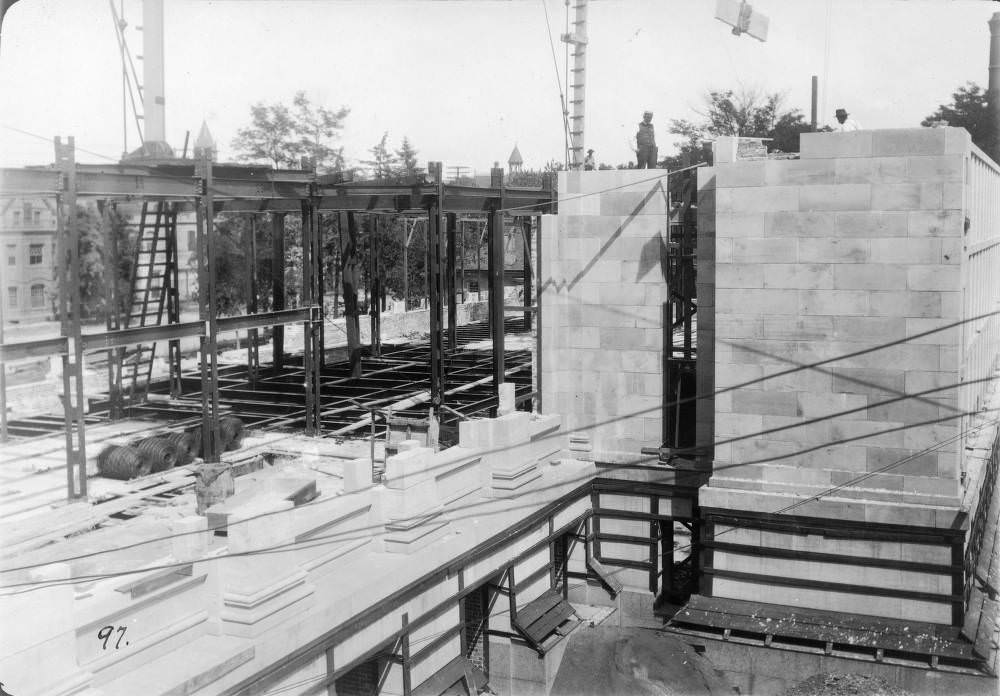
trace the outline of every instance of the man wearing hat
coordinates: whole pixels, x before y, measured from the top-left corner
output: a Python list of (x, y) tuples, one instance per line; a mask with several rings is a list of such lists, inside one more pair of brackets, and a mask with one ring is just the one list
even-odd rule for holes
[(839, 108), (835, 111), (835, 115), (838, 122), (838, 125), (834, 127), (834, 132), (845, 132), (861, 130), (860, 124), (853, 119), (850, 119), (847, 111), (843, 108)]
[(584, 170), (590, 171), (595, 169), (595, 162), (593, 154), (594, 150), (588, 148), (586, 156), (584, 160)]
[(651, 121), (652, 121), (653, 112), (648, 110), (643, 113), (643, 120), (639, 124), (638, 131), (636, 135), (637, 157), (639, 169), (650, 168), (656, 168), (657, 156), (654, 128)]

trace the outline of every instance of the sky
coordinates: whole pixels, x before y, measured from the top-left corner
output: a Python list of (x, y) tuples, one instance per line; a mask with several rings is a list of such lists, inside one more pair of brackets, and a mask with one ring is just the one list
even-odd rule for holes
[[(290, 102), (298, 89), (326, 108), (350, 107), (341, 139), (349, 165), (364, 160), (385, 131), (393, 148), (407, 135), (422, 161), (436, 160), (485, 173), (496, 160), (503, 166), (516, 143), (528, 168), (563, 159), (564, 144), (559, 82), (565, 82), (564, 1), (553, 0), (165, 0), (166, 139), (179, 151), (189, 130), (192, 143), (204, 119), (216, 139), (221, 160), (234, 160), (232, 138), (248, 122), (252, 103)], [(753, 7), (771, 20), (767, 42), (735, 35), (715, 17), (715, 0), (593, 0), (589, 1), (586, 103), (586, 145), (601, 163), (618, 164), (633, 157), (628, 144), (644, 109), (653, 110), (661, 156), (672, 150), (670, 119), (697, 119), (708, 89), (729, 89), (784, 93), (786, 106), (809, 115), (812, 74), (820, 79), (820, 123), (832, 123), (834, 108), (845, 107), (864, 128), (914, 127), (968, 80), (987, 85), (989, 20), (1000, 4), (983, 0), (754, 0)], [(108, 0), (20, 0), (6, 13), (0, 33), (0, 167), (52, 163), (52, 136), (75, 136), (79, 162), (116, 162), (123, 150), (121, 66)], [(141, 0), (123, 1), (127, 39), (135, 54), (142, 53)], [(138, 146), (135, 126), (128, 127), (128, 149)]]

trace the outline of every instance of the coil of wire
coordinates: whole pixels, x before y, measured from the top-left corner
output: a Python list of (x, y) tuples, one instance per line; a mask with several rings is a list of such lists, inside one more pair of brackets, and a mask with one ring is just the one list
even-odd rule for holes
[(149, 474), (152, 469), (152, 463), (144, 452), (136, 448), (128, 446), (113, 446), (106, 447), (98, 456), (98, 471), (103, 477), (121, 480), (127, 480)]

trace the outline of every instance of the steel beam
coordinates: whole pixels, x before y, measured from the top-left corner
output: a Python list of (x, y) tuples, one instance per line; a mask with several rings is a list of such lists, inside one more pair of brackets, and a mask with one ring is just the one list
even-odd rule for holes
[(69, 341), (64, 335), (55, 338), (0, 344), (0, 362), (13, 362), (19, 360), (49, 356), (67, 354), (69, 350)]
[(83, 352), (112, 349), (142, 343), (149, 343), (168, 340), (177, 340), (183, 337), (192, 336), (207, 336), (205, 321), (195, 321), (182, 323), (159, 325), (149, 325), (123, 329), (97, 334), (86, 334), (81, 336), (79, 340)]
[(273, 326), (277, 329), (283, 325), (309, 321), (312, 313), (318, 310), (318, 306), (312, 306), (253, 314), (235, 317), (225, 317), (218, 320), (219, 331), (224, 331), (246, 330), (269, 326)]

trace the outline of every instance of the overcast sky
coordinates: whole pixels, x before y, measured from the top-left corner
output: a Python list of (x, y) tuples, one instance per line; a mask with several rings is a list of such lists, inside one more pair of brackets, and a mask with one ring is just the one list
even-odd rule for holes
[[(179, 151), (190, 129), (192, 142), (204, 118), (218, 142), (222, 160), (235, 157), (230, 142), (255, 102), (288, 102), (299, 89), (327, 107), (350, 106), (342, 141), (349, 164), (364, 158), (386, 130), (394, 147), (406, 134), (418, 150), (421, 163), (432, 159), (485, 171), (495, 159), (504, 163), (516, 142), (528, 167), (564, 156), (559, 91), (543, 8), (548, 8), (561, 80), (563, 73), (565, 5), (561, 0), (166, 0), (166, 137)], [(788, 105), (809, 113), (811, 75), (820, 77), (820, 123), (832, 122), (834, 109), (843, 105), (865, 128), (912, 127), (968, 79), (987, 85), (989, 18), (1000, 6), (984, 0), (755, 0), (753, 7), (771, 18), (768, 42), (735, 36), (714, 17), (716, 0), (590, 0), (586, 141), (601, 162), (620, 163), (632, 157), (627, 144), (644, 109), (653, 110), (661, 154), (672, 149), (666, 126), (671, 118), (695, 118), (706, 89), (753, 89), (785, 92)], [(52, 144), (12, 128), (43, 136), (74, 135), (78, 146), (108, 158), (80, 152), (78, 160), (97, 163), (119, 158), (123, 148), (121, 66), (107, 0), (20, 0), (6, 13), (0, 38), (0, 166), (51, 163)], [(124, 0), (128, 41), (141, 54), (140, 0)], [(127, 134), (130, 150), (138, 143), (133, 125)]]

